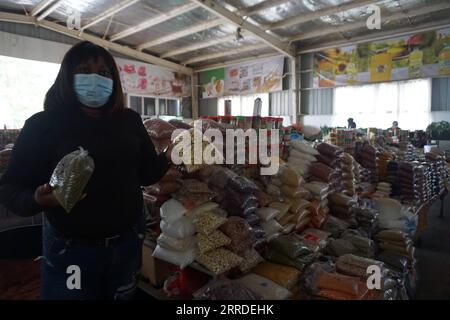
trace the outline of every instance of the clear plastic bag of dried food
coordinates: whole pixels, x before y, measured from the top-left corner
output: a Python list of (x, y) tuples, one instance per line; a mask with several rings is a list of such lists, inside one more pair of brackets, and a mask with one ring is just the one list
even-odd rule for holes
[(303, 241), (295, 237), (287, 235), (282, 235), (270, 242), (270, 247), (282, 253), (292, 259), (295, 259), (296, 257), (303, 256), (310, 254), (311, 252)]
[(242, 252), (250, 248), (252, 248), (256, 240), (255, 237), (254, 232), (245, 219), (238, 217), (233, 216), (228, 218), (227, 222), (220, 228), (233, 242), (227, 247), (235, 253)]
[(205, 286), (194, 293), (193, 295), (195, 300), (262, 300), (262, 297), (249, 289), (245, 286), (233, 280), (224, 279), (222, 280), (218, 280), (211, 282)]
[(242, 255), (243, 261), (239, 267), (240, 270), (245, 273), (249, 271), (264, 261), (264, 260), (258, 252), (254, 249), (250, 249), (245, 251)]
[(238, 266), (242, 263), (243, 259), (239, 256), (228, 250), (222, 248), (218, 248), (220, 249), (213, 250), (206, 253), (196, 255), (196, 260), (205, 267), (212, 272), (217, 275), (224, 273)]
[(245, 177), (241, 176), (235, 176), (235, 177), (228, 181), (228, 187), (238, 192), (253, 194), (256, 194), (259, 190), (255, 183), (251, 180)]
[(215, 214), (211, 212), (204, 212), (204, 213), (194, 216), (194, 224), (197, 232), (198, 232), (209, 235), (210, 234), (221, 226), (225, 223), (226, 223), (227, 219)]
[(198, 233), (196, 236), (197, 243), (198, 249), (200, 253), (205, 253), (210, 251), (230, 244), (231, 243), (231, 239), (229, 238), (219, 230), (214, 231), (208, 235), (202, 233)]
[(95, 168), (94, 161), (89, 155), (87, 150), (80, 147), (79, 149), (67, 155), (61, 159), (54, 170), (50, 180), (50, 185), (54, 188), (53, 193), (55, 197), (64, 209), (69, 213), (79, 200)]

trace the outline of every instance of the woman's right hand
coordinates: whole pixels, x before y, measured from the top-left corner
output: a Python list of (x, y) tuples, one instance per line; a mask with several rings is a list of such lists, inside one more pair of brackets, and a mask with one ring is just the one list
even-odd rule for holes
[(40, 205), (46, 207), (55, 207), (59, 205), (59, 203), (55, 196), (53, 194), (53, 187), (51, 187), (48, 183), (38, 187), (35, 191), (34, 196), (34, 200)]

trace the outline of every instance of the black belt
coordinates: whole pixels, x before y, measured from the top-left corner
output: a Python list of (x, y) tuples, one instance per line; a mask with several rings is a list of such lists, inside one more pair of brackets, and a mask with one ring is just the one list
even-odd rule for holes
[(92, 246), (106, 247), (118, 245), (124, 242), (130, 238), (132, 234), (131, 231), (130, 233), (122, 235), (117, 235), (110, 237), (99, 239), (68, 239), (69, 243), (77, 245)]

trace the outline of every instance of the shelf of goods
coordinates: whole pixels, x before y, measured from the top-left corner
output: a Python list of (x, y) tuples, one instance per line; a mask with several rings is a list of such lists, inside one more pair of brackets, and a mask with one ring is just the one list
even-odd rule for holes
[[(270, 176), (260, 175), (260, 165), (208, 165), (202, 164), (173, 166), (158, 184), (144, 188), (144, 201), (153, 225), (144, 244), (144, 275), (149, 281), (140, 285), (158, 299), (162, 294), (173, 298), (196, 299), (407, 299), (414, 297), (416, 270), (415, 250), (412, 238), (416, 233), (418, 222), (417, 210), (424, 208), (423, 203), (406, 201), (403, 188), (393, 188), (399, 178), (390, 161), (402, 161), (400, 155), (373, 145), (355, 145), (354, 157), (337, 146), (326, 143), (310, 144), (302, 141), (285, 139), (285, 152), (277, 174)], [(194, 129), (183, 123), (166, 123), (159, 121), (146, 121), (145, 125), (155, 145), (162, 149), (167, 144), (174, 129), (182, 127), (191, 135)], [(382, 288), (377, 290), (369, 290), (366, 285), (366, 267), (377, 264), (383, 271)], [(436, 175), (424, 174), (424, 186), (430, 189), (428, 200), (435, 199), (437, 187), (446, 182), (438, 179)], [(216, 122), (212, 119), (203, 119), (202, 131), (212, 127), (223, 131), (232, 124)], [(425, 160), (444, 170), (439, 157), (433, 159), (429, 156)], [(385, 181), (379, 181), (379, 176), (391, 179), (392, 184)], [(203, 151), (209, 143), (203, 143)]]

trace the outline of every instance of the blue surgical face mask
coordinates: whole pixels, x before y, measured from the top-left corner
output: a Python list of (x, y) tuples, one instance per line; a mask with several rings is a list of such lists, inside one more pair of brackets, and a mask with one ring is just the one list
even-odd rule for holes
[(99, 108), (105, 105), (108, 101), (113, 91), (113, 80), (99, 75), (95, 73), (91, 74), (75, 74), (74, 79), (74, 89), (76, 93), (78, 100), (84, 105), (88, 107), (95, 108)]

